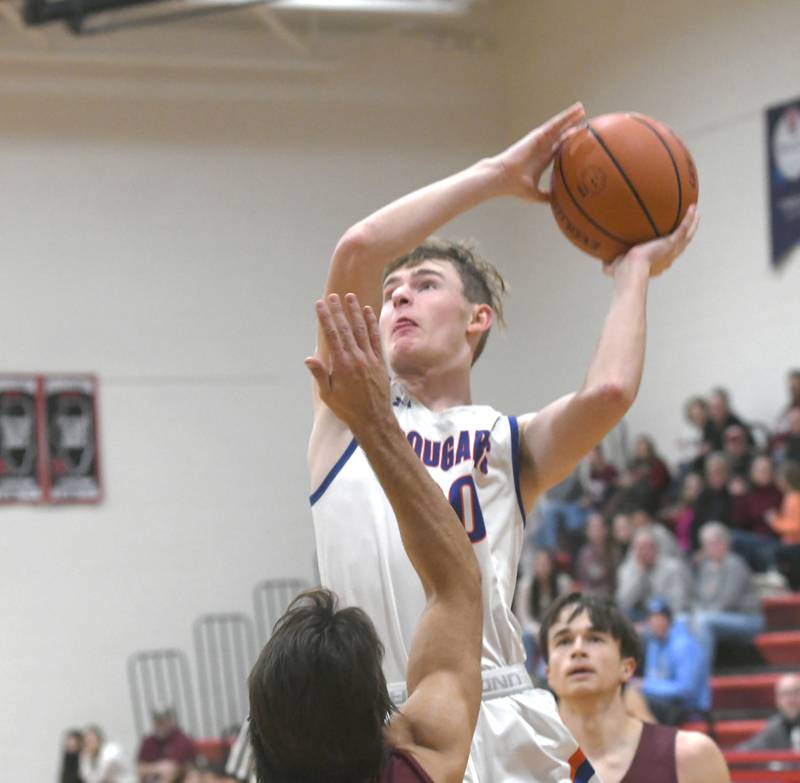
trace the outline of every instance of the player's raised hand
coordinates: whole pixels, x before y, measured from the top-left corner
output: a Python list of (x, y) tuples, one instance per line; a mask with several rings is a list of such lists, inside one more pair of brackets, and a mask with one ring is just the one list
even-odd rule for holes
[(346, 295), (344, 305), (337, 294), (331, 294), (325, 299), (318, 300), (315, 305), (318, 322), (327, 347), (330, 366), (325, 365), (318, 356), (308, 357), (305, 362), (317, 385), (320, 398), (355, 434), (359, 426), (385, 416), (394, 418), (391, 410), (388, 373), (383, 359), (378, 322), (373, 309), (368, 306), (362, 308), (356, 296), (351, 293)]
[(501, 166), (504, 178), (503, 189), (507, 195), (513, 195), (527, 200), (547, 202), (550, 198), (549, 192), (540, 188), (540, 180), (545, 170), (552, 160), (559, 146), (573, 133), (578, 129), (585, 119), (585, 109), (579, 101), (540, 126), (498, 155), (493, 159)]
[(620, 268), (630, 264), (639, 264), (644, 263), (648, 265), (650, 277), (655, 277), (667, 270), (684, 251), (696, 233), (699, 223), (699, 215), (696, 205), (691, 205), (677, 228), (667, 236), (634, 246), (626, 253), (620, 256), (611, 263), (604, 265), (604, 273), (611, 276), (615, 276)]

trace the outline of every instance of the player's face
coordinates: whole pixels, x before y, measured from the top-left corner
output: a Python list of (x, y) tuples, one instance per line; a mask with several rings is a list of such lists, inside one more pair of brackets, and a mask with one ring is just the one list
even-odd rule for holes
[(621, 685), (633, 675), (635, 668), (634, 659), (621, 657), (619, 643), (609, 634), (594, 628), (587, 611), (583, 611), (572, 619), (568, 619), (576, 607), (567, 605), (548, 632), (549, 661), (547, 669), (547, 678), (550, 685), (560, 699), (596, 697), (604, 694), (613, 695)]
[(384, 281), (383, 302), (380, 320), (382, 338), (390, 366), (398, 373), (444, 363), (471, 363), (472, 348), (467, 339), (468, 328), (476, 307), (464, 299), (462, 283), (457, 271), (448, 261), (426, 261), (418, 266), (397, 269)]

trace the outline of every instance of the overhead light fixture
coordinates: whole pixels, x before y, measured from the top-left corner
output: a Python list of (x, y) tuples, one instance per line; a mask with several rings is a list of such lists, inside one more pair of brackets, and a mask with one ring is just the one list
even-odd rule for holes
[(326, 11), (342, 13), (380, 13), (410, 15), (433, 15), (442, 16), (463, 14), (472, 3), (467, 0), (274, 0), (268, 5), (275, 10)]
[(411, 16), (459, 16), (467, 12), (475, 0), (24, 0), (23, 19), (29, 25), (39, 25), (58, 20), (64, 20), (75, 33), (84, 32), (84, 20), (91, 15), (139, 8), (143, 6), (152, 10), (134, 11), (126, 20), (129, 24), (132, 20), (156, 22), (170, 18), (222, 11), (254, 5), (260, 5), (272, 11), (321, 12), (363, 14), (389, 14)]

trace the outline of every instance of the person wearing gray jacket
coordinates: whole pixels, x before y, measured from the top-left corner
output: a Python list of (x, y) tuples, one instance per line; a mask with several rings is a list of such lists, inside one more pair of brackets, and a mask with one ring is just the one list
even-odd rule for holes
[(755, 586), (750, 568), (740, 556), (730, 551), (730, 536), (727, 526), (717, 522), (709, 522), (700, 529), (701, 557), (697, 574), (696, 596), (692, 623), (694, 632), (713, 664), (718, 640), (734, 640), (748, 643), (764, 629), (764, 618), (760, 599)]
[(793, 673), (788, 673), (778, 679), (775, 686), (775, 699), (778, 713), (769, 719), (762, 730), (748, 740), (738, 745), (737, 750), (748, 751), (789, 749), (800, 752), (800, 675)]
[(619, 607), (635, 621), (643, 620), (646, 616), (646, 607), (651, 599), (659, 598), (666, 602), (673, 614), (677, 615), (689, 612), (692, 592), (692, 575), (683, 560), (660, 553), (658, 538), (650, 527), (642, 527), (635, 533), (631, 546), (632, 556), (628, 557), (619, 570), (616, 597)]

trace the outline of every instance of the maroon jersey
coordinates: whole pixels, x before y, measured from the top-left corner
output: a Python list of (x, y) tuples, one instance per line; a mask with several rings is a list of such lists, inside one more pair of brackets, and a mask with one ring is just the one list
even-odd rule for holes
[(677, 783), (676, 743), (677, 729), (673, 727), (644, 723), (638, 746), (632, 762), (621, 783), (636, 783), (645, 780), (649, 783)]
[(389, 751), (388, 758), (380, 774), (379, 783), (433, 783), (432, 779), (409, 753), (394, 748)]

